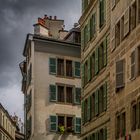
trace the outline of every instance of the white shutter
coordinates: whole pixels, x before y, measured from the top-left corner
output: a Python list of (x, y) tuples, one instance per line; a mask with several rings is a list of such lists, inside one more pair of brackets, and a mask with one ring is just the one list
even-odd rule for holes
[(115, 6), (116, 0), (112, 0), (112, 10)]
[(130, 18), (129, 11), (129, 7), (128, 7), (124, 15), (124, 37), (128, 34), (130, 29), (130, 24), (129, 26), (130, 22), (129, 20)]

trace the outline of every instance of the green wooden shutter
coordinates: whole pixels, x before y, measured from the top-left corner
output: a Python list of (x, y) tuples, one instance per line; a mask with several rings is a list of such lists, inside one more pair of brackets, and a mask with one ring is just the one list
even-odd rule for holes
[(93, 35), (95, 35), (96, 31), (96, 13), (94, 13), (93, 16)]
[(84, 37), (84, 29), (82, 29), (81, 32), (81, 49), (83, 50), (85, 45), (84, 40), (85, 42)]
[(85, 101), (82, 101), (82, 124), (86, 123), (85, 122), (84, 109)]
[(103, 137), (104, 139), (102, 140), (107, 140), (107, 127), (103, 129)]
[(103, 43), (104, 51), (104, 66), (108, 65), (107, 64), (107, 38), (106, 38)]
[(90, 39), (92, 39), (93, 35), (93, 21), (94, 23), (93, 18), (93, 14), (90, 19)]
[(88, 81), (92, 80), (91, 79), (91, 61), (89, 60), (91, 60), (89, 56), (88, 61)]
[(50, 131), (57, 131), (58, 125), (57, 120), (57, 116), (52, 115), (51, 117), (50, 115)]
[(90, 140), (91, 136), (90, 138), (90, 134), (87, 138), (87, 140)]
[(88, 22), (88, 32), (87, 30), (88, 37), (88, 41), (90, 41), (90, 29), (91, 31), (90, 26), (90, 19)]
[(50, 101), (57, 101), (57, 90), (56, 85), (50, 85), (49, 89), (50, 88), (49, 92), (50, 94)]
[(75, 119), (75, 125), (74, 129), (75, 127), (74, 132), (77, 133), (81, 133), (81, 118), (77, 117)]
[(74, 62), (75, 72), (74, 73), (75, 77), (80, 77), (80, 62)]
[(99, 90), (96, 90), (95, 93), (95, 115), (98, 115), (99, 111)]
[(99, 58), (98, 53), (98, 46), (95, 51), (95, 74), (97, 74), (99, 70), (99, 67), (98, 56)]
[(100, 0), (100, 25), (99, 23), (100, 27), (100, 28), (104, 25), (105, 17), (105, 0)]
[(91, 100), (90, 95), (87, 100), (87, 107), (88, 105), (87, 110), (87, 120), (89, 121), (91, 118)]
[(99, 140), (98, 133), (97, 131), (95, 134), (95, 140)]
[(85, 8), (84, 4), (84, 1), (86, 0), (82, 0), (82, 14), (84, 11), (84, 6)]
[(105, 82), (104, 86), (103, 84), (104, 97), (104, 111), (107, 110), (107, 82)]
[(50, 74), (56, 74), (56, 58), (50, 58), (49, 61), (49, 70)]
[(85, 82), (84, 69), (84, 64), (81, 65), (81, 71), (82, 69), (81, 73), (82, 83), (82, 87), (84, 87)]
[(75, 88), (74, 103), (77, 104), (81, 104), (81, 88)]

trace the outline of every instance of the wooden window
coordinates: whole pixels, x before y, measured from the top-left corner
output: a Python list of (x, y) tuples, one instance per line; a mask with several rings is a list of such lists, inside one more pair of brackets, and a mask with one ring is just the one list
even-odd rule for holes
[(118, 139), (120, 137), (121, 133), (121, 120), (120, 115), (118, 115), (116, 121), (116, 138)]
[(77, 104), (81, 104), (81, 88), (75, 88), (75, 92), (74, 103)]
[(66, 87), (66, 102), (69, 103), (73, 103), (73, 87)]
[(88, 81), (88, 62), (86, 61), (84, 66), (84, 70), (85, 74), (84, 73), (85, 79), (84, 77), (85, 85)]
[(90, 26), (90, 19), (88, 22), (87, 29), (88, 27), (87, 32), (87, 39), (88, 37), (87, 41), (90, 41), (91, 37), (90, 36), (90, 29), (91, 31)]
[(96, 90), (95, 93), (95, 115), (98, 115), (99, 113), (99, 90)]
[(68, 60), (66, 60), (66, 76), (72, 77), (72, 61)]
[(136, 56), (136, 52), (134, 50), (131, 55), (131, 79), (134, 79), (136, 75), (136, 58), (135, 60)]
[(95, 36), (96, 32), (96, 13), (94, 13), (90, 19), (90, 39), (91, 39)]
[(72, 132), (73, 130), (73, 117), (66, 117), (66, 127), (67, 131), (66, 129), (67, 132)]
[(101, 86), (99, 90), (99, 113), (102, 113), (104, 108), (103, 106), (104, 104), (103, 105), (104, 101), (103, 103), (104, 99), (104, 95), (103, 86)]
[(132, 31), (136, 26), (136, 13), (137, 9), (136, 0), (132, 5), (130, 9), (130, 27)]
[(49, 70), (50, 74), (56, 74), (56, 59), (54, 58), (50, 58), (49, 61)]
[(49, 89), (50, 97), (50, 101), (57, 101), (57, 94), (56, 89), (56, 85), (50, 85)]
[(75, 119), (75, 125), (74, 129), (75, 133), (81, 133), (81, 118), (77, 117)]
[(64, 60), (62, 59), (57, 59), (57, 74), (63, 76), (64, 76)]
[(104, 66), (104, 47), (102, 42), (99, 48), (99, 70), (101, 70)]
[(134, 131), (136, 130), (137, 120), (136, 114), (137, 110), (136, 112), (137, 108), (136, 110), (136, 104), (132, 106), (132, 125), (131, 130)]
[(124, 38), (124, 15), (123, 15), (120, 21), (120, 40), (122, 41)]
[(95, 93), (93, 93), (91, 97), (91, 116), (92, 118), (95, 117)]
[(95, 74), (98, 74), (99, 70), (99, 55), (98, 46), (95, 51)]
[(63, 116), (58, 116), (58, 132), (62, 131), (61, 130), (61, 127), (65, 128), (65, 117)]
[(80, 62), (74, 62), (75, 69), (74, 72), (75, 77), (80, 77)]
[(140, 0), (137, 0), (137, 20), (139, 24), (140, 22)]
[(58, 99), (58, 102), (64, 102), (65, 100), (64, 87), (65, 86), (58, 86), (57, 88), (58, 94), (57, 92), (58, 96), (57, 94), (58, 98), (57, 96)]
[(91, 57), (91, 76), (94, 77), (95, 75), (95, 52), (94, 52)]
[(124, 82), (125, 84), (124, 79), (124, 59), (121, 60), (117, 62), (116, 63), (116, 89), (118, 89), (124, 87)]
[(89, 56), (88, 61), (88, 72), (87, 73), (88, 77), (88, 81), (92, 80), (91, 79), (91, 58)]
[(126, 112), (122, 113), (122, 136), (125, 136), (126, 130), (126, 114), (125, 113)]
[(130, 22), (129, 24), (130, 14), (129, 13), (130, 11), (128, 7), (126, 11), (125, 10), (124, 19), (124, 37), (129, 33), (130, 29)]
[(57, 131), (57, 123), (58, 119), (57, 121), (57, 116), (50, 116), (50, 131)]
[(100, 0), (100, 4), (99, 9), (100, 17), (99, 24), (100, 28), (104, 25), (105, 21), (105, 9), (106, 11), (105, 4), (105, 0)]
[(116, 24), (115, 29), (115, 45), (116, 47), (119, 46), (120, 42), (120, 21)]

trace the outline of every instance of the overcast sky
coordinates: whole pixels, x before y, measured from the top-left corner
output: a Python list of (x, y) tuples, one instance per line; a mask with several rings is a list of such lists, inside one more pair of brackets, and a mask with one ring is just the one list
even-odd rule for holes
[(65, 21), (65, 25), (66, 29), (68, 29), (72, 28), (74, 23), (77, 22), (80, 16), (81, 12), (81, 0), (0, 0), (0, 101), (5, 108), (7, 109), (9, 113), (13, 115), (15, 112), (19, 117), (23, 118), (23, 95), (21, 91), (21, 80), (22, 80), (20, 71), (19, 67), (19, 63), (24, 59), (22, 55), (24, 45), (27, 32), (28, 33), (32, 33), (33, 28), (32, 24), (36, 23), (38, 17), (43, 17), (45, 14), (49, 16), (55, 16), (55, 15), (60, 19), (64, 19)]

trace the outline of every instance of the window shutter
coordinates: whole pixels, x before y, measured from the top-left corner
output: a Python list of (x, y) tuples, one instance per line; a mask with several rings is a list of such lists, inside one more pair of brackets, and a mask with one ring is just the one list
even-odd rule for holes
[(88, 61), (88, 81), (92, 80), (91, 79), (91, 61), (89, 60), (91, 60), (89, 56)]
[(129, 33), (130, 27), (130, 20), (129, 22), (130, 17), (129, 12), (129, 8), (128, 8), (125, 13), (124, 16), (124, 37)]
[(112, 10), (115, 6), (116, 0), (112, 0)]
[(50, 58), (49, 61), (49, 70), (50, 74), (56, 74), (56, 58)]
[(107, 140), (107, 128), (104, 128), (103, 131), (103, 137), (104, 139), (102, 140)]
[(87, 107), (88, 105), (87, 112), (87, 120), (89, 121), (91, 118), (91, 100), (90, 95), (87, 100)]
[(90, 39), (92, 39), (93, 35), (93, 21), (94, 23), (93, 18), (93, 14), (90, 19)]
[(86, 0), (82, 0), (82, 14), (84, 11), (84, 6), (85, 8), (84, 4), (84, 1)]
[(83, 51), (85, 43), (84, 42), (84, 29), (82, 29), (81, 32), (81, 48)]
[(82, 83), (82, 87), (84, 87), (85, 81), (85, 79), (84, 72), (85, 74), (84, 69), (84, 64), (81, 65), (81, 71), (82, 69), (81, 73)]
[(135, 70), (136, 71), (135, 67), (136, 65), (136, 61), (135, 57), (136, 59), (135, 55), (136, 57), (136, 52), (134, 50), (131, 55), (131, 79), (134, 79), (136, 75), (135, 72), (136, 74)]
[(115, 25), (111, 30), (111, 37), (112, 35), (111, 40), (111, 50), (112, 52), (115, 48)]
[(99, 140), (98, 133), (97, 131), (95, 134), (95, 140)]
[(102, 25), (103, 26), (105, 19), (105, 0), (100, 0), (100, 25), (99, 23), (101, 29)]
[(107, 82), (105, 82), (104, 86), (103, 84), (104, 97), (104, 111), (108, 110), (107, 109)]
[(82, 124), (86, 123), (85, 122), (84, 109), (85, 101), (82, 101)]
[(96, 13), (94, 13), (93, 16), (93, 32), (92, 30), (93, 34), (93, 36), (96, 32)]
[(104, 66), (108, 65), (107, 64), (107, 38), (106, 38), (103, 43), (104, 51)]
[(75, 72), (75, 77), (80, 77), (80, 62), (74, 62)]
[(57, 131), (58, 125), (57, 120), (57, 116), (50, 116), (50, 131)]
[(99, 90), (96, 90), (95, 93), (95, 115), (98, 115), (99, 111)]
[(50, 92), (49, 90), (50, 94), (50, 101), (57, 101), (57, 90), (56, 85), (50, 85)]
[(75, 88), (75, 94), (74, 103), (77, 104), (81, 104), (81, 88)]
[(137, 0), (137, 20), (139, 24), (140, 22), (140, 0)]
[(75, 127), (74, 132), (79, 134), (80, 132), (81, 134), (81, 118), (77, 117), (75, 119)]
[(89, 135), (87, 138), (87, 140), (90, 140), (91, 136)]
[(91, 31), (90, 26), (90, 19), (88, 22), (88, 28), (87, 33), (88, 37), (88, 41), (90, 41), (90, 29)]
[(116, 63), (116, 89), (123, 87), (124, 87), (124, 60), (124, 59), (117, 62)]
[(95, 51), (95, 74), (97, 74), (99, 70), (98, 55), (98, 46)]

